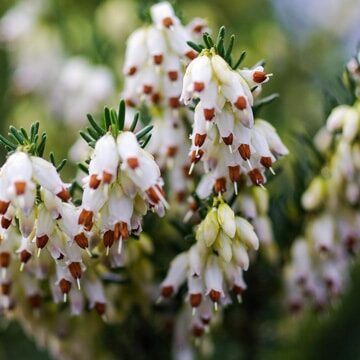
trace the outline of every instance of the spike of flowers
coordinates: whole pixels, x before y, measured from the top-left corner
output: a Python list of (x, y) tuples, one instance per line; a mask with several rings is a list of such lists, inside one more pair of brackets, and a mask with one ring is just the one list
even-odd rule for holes
[(73, 312), (78, 313), (83, 308), (76, 310), (84, 295), (98, 314), (106, 319), (107, 298), (99, 269), (104, 268), (111, 275), (111, 269), (128, 264), (136, 258), (139, 250), (129, 250), (128, 244), (122, 252), (122, 241), (128, 240), (131, 236), (140, 237), (139, 247), (144, 246), (141, 223), (142, 218), (150, 208), (162, 216), (167, 205), (163, 191), (160, 171), (152, 156), (142, 148), (152, 127), (146, 127), (137, 133), (123, 130), (125, 116), (125, 103), (121, 101), (118, 113), (111, 109), (104, 109), (104, 124), (100, 125), (89, 115), (89, 121), (92, 127), (82, 135), (94, 149), (85, 169), (88, 174), (84, 179), (84, 188), (82, 194), (81, 205), (77, 206), (70, 202), (70, 190), (73, 195), (76, 187), (71, 186), (69, 191), (56, 170), (64, 166), (65, 160), (56, 167), (53, 153), (49, 155), (52, 162), (47, 161), (40, 156), (44, 151), (46, 135), (41, 136), (43, 140), (38, 141), (38, 123), (32, 126), (30, 135), (23, 129), (10, 128), (10, 140), (1, 137), (0, 141), (11, 151), (5, 163), (0, 170), (0, 210), (1, 214), (0, 255), (2, 298), (1, 308), (10, 309), (14, 301), (15, 292), (10, 289), (16, 278), (20, 278), (15, 284), (21, 284), (33, 309), (39, 311), (45, 290), (40, 288), (39, 280), (46, 278), (50, 279), (50, 288), (55, 302), (75, 302)]
[[(274, 128), (264, 120), (258, 119), (254, 122), (253, 107), (255, 97), (269, 77), (261, 66), (250, 69), (236, 70), (243, 58), (242, 55), (232, 69), (231, 51), (235, 37), (231, 37), (229, 48), (225, 50), (224, 41), (225, 28), (221, 28), (216, 46), (208, 34), (204, 35), (204, 46), (189, 44), (197, 49), (202, 49), (198, 57), (189, 64), (185, 74), (181, 99), (187, 104), (195, 102), (193, 131), (191, 136), (192, 144), (190, 155), (193, 165), (201, 159), (204, 164), (205, 173), (198, 184), (194, 197), (191, 201), (190, 215), (207, 206), (206, 211), (196, 231), (196, 243), (187, 251), (176, 256), (172, 262), (167, 275), (161, 285), (161, 298), (168, 298), (174, 295), (182, 284), (186, 282), (188, 291), (187, 300), (195, 315), (192, 330), (195, 337), (201, 337), (206, 327), (201, 319), (202, 315), (196, 315), (198, 309), (206, 308), (209, 322), (214, 312), (231, 302), (231, 291), (240, 303), (246, 286), (242, 273), (248, 269), (250, 261), (249, 252), (257, 251), (259, 247), (259, 234), (262, 241), (271, 245), (271, 226), (266, 215), (267, 207), (267, 197), (261, 188), (262, 196), (256, 191), (249, 193), (245, 184), (262, 185), (265, 181), (264, 171), (272, 168), (272, 164), (279, 156), (287, 154), (288, 150), (281, 141)], [(225, 192), (228, 181), (234, 184), (234, 195)], [(234, 211), (227, 202), (233, 203)], [(205, 201), (213, 206), (203, 205)], [(270, 101), (264, 98), (263, 103)]]
[(180, 102), (180, 98), (185, 67), (189, 61), (197, 56), (197, 52), (192, 49), (187, 43), (188, 39), (196, 41), (206, 28), (203, 20), (197, 18), (187, 26), (183, 26), (169, 2), (161, 2), (150, 7), (150, 23), (136, 30), (128, 37), (123, 71), (125, 75), (124, 95), (127, 105), (139, 109), (145, 106), (151, 118), (151, 123), (155, 126), (147, 150), (155, 156), (159, 165), (163, 171), (167, 170), (170, 174), (169, 179), (169, 186), (174, 192), (176, 200), (183, 200), (188, 187), (188, 179), (187, 172), (182, 170), (184, 168), (188, 169), (189, 165), (184, 145), (188, 140), (184, 120), (188, 115)]
[(266, 180), (265, 173), (266, 168), (272, 170), (273, 164), (279, 156), (287, 155), (288, 151), (281, 141), (274, 128), (264, 120), (254, 120), (253, 107), (259, 105), (255, 101), (261, 91), (262, 85), (269, 80), (270, 75), (265, 72), (263, 66), (258, 65), (250, 69), (237, 69), (243, 57), (232, 67), (231, 53), (233, 41), (233, 36), (228, 50), (225, 51), (224, 42), (225, 29), (221, 28), (219, 32), (219, 39), (216, 46), (208, 34), (204, 34), (204, 42), (207, 47), (202, 50), (198, 57), (189, 64), (185, 73), (181, 98), (186, 104), (195, 101), (194, 119), (192, 135), (192, 146), (190, 152), (190, 157), (192, 164), (191, 170), (200, 159), (203, 163), (206, 174), (199, 186), (200, 190), (199, 196), (204, 198), (210, 195), (212, 189), (221, 194), (226, 191), (228, 183), (232, 183), (236, 192), (242, 174), (246, 174), (249, 182), (262, 187)]
[[(355, 101), (348, 105), (342, 104), (334, 108), (327, 119), (326, 124), (318, 133), (315, 138), (315, 144), (320, 152), (324, 153), (326, 160), (320, 174), (314, 177), (302, 197), (302, 205), (309, 214), (305, 224), (305, 230), (302, 236), (295, 240), (292, 249), (292, 258), (286, 269), (289, 309), (294, 312), (301, 310), (309, 303), (317, 309), (323, 309), (346, 289), (352, 257), (359, 252), (360, 224), (360, 215), (358, 208), (360, 197), (359, 189), (360, 151), (359, 135), (360, 125), (360, 105), (358, 91), (355, 86), (350, 86), (350, 95), (354, 96)], [(355, 66), (358, 62), (358, 57), (351, 60), (348, 64), (349, 81), (358, 86), (359, 80)]]

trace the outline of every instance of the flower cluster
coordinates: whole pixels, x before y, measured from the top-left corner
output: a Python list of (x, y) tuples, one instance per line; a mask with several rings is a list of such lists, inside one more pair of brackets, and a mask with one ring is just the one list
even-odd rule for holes
[(306, 303), (310, 302), (317, 308), (322, 308), (343, 292), (347, 284), (352, 257), (359, 252), (360, 226), (360, 215), (358, 208), (360, 201), (360, 145), (359, 141), (360, 119), (359, 99), (352, 105), (340, 105), (334, 108), (329, 116), (325, 127), (321, 129), (315, 139), (315, 143), (319, 151), (326, 155), (327, 160), (319, 175), (313, 178), (302, 197), (302, 206), (311, 214), (306, 224), (304, 235), (295, 241), (292, 250), (292, 261), (287, 268), (286, 275), (290, 310), (297, 311), (303, 308)]
[[(267, 216), (268, 197), (262, 189), (245, 185), (262, 185), (265, 180), (264, 172), (268, 167), (272, 172), (272, 164), (276, 157), (287, 154), (288, 150), (281, 141), (274, 128), (264, 120), (258, 119), (254, 121), (253, 109), (254, 99), (269, 76), (260, 65), (252, 69), (236, 70), (243, 57), (232, 68), (231, 51), (234, 39), (232, 36), (228, 51), (224, 49), (224, 28), (219, 31), (219, 39), (216, 46), (208, 34), (203, 35), (206, 46), (189, 43), (200, 55), (189, 64), (185, 74), (181, 98), (188, 106), (192, 100), (195, 105), (193, 130), (191, 136), (192, 144), (190, 155), (192, 164), (190, 174), (195, 163), (202, 159), (204, 166), (205, 174), (201, 176), (194, 195), (190, 201), (190, 209), (185, 218), (186, 222), (194, 215), (193, 220), (200, 218), (195, 237), (196, 241), (189, 250), (177, 255), (172, 262), (167, 275), (161, 285), (161, 299), (175, 295), (183, 284), (187, 285), (187, 308), (192, 308), (193, 315), (187, 326), (195, 337), (200, 338), (206, 331), (219, 306), (225, 306), (232, 302), (231, 292), (240, 302), (246, 286), (242, 273), (248, 269), (250, 261), (250, 254), (259, 249), (259, 238), (265, 243), (272, 245), (272, 236), (271, 225)], [(234, 193), (229, 192), (225, 193), (227, 182), (234, 183)]]
[(254, 121), (253, 107), (255, 99), (261, 91), (262, 85), (269, 80), (270, 75), (265, 72), (263, 66), (258, 65), (251, 69), (236, 70), (243, 59), (243, 55), (233, 67), (230, 55), (234, 38), (232, 37), (228, 50), (224, 50), (224, 28), (219, 31), (219, 39), (217, 47), (208, 35), (204, 34), (204, 40), (208, 47), (201, 46), (199, 56), (190, 63), (185, 74), (181, 99), (187, 104), (195, 100), (194, 120), (191, 138), (192, 142), (190, 157), (192, 163), (191, 172), (194, 165), (201, 159), (204, 164), (204, 168), (207, 173), (200, 184), (200, 197), (207, 197), (213, 189), (218, 193), (226, 192), (227, 183), (232, 183), (237, 194), (237, 186), (241, 179), (241, 174), (246, 174), (248, 179), (254, 184), (261, 186), (265, 183), (265, 170), (270, 169), (273, 173), (272, 164), (279, 156), (286, 155), (288, 151), (281, 141), (275, 130), (270, 124), (263, 120)]
[(190, 40), (196, 40), (205, 31), (205, 23), (200, 19), (196, 19), (186, 26), (182, 25), (169, 2), (161, 2), (150, 7), (150, 24), (140, 28), (131, 34), (128, 40), (123, 71), (125, 76), (124, 95), (127, 105), (139, 108), (145, 104), (151, 117), (151, 122), (154, 127), (151, 140), (148, 146), (148, 151), (154, 155), (162, 170), (168, 169), (169, 175), (169, 184), (175, 195), (176, 200), (183, 200), (187, 190), (188, 157), (184, 146), (188, 141), (184, 122), (184, 118), (189, 117), (186, 110), (181, 106), (180, 99), (185, 66), (188, 61), (195, 58), (197, 54), (186, 42)]
[[(50, 280), (48, 289), (56, 303), (70, 299), (71, 313), (76, 315), (83, 311), (86, 297), (90, 308), (94, 308), (98, 314), (105, 317), (108, 302), (103, 283), (103, 277), (121, 281), (116, 274), (112, 274), (111, 269), (122, 267), (135, 261), (147, 246), (143, 235), (136, 247), (127, 245), (122, 252), (122, 242), (132, 237), (139, 238), (142, 231), (141, 222), (143, 216), (150, 209), (162, 215), (166, 206), (159, 169), (152, 157), (143, 148), (149, 140), (150, 126), (135, 134), (130, 131), (123, 131), (125, 120), (125, 103), (121, 101), (118, 112), (106, 108), (104, 128), (88, 115), (92, 128), (82, 135), (94, 149), (88, 162), (80, 165), (88, 174), (84, 179), (83, 190), (76, 181), (70, 188), (62, 182), (58, 172), (64, 165), (65, 160), (55, 167), (54, 155), (50, 155), (51, 163), (42, 158), (46, 137), (44, 133), (38, 142), (38, 123), (33, 125), (29, 135), (24, 129), (18, 130), (11, 126), (9, 134), (12, 141), (2, 137), (0, 139), (7, 149), (12, 152), (0, 171), (0, 204), (1, 222), (0, 245), (1, 287), (1, 308), (11, 310), (19, 293), (23, 290), (33, 309), (40, 309), (44, 289), (40, 283), (46, 279)], [(74, 196), (78, 188), (82, 191), (81, 202), (78, 206), (70, 202), (70, 191)], [(118, 246), (112, 246), (116, 241)]]
[[(221, 199), (210, 209), (205, 218), (198, 227), (196, 233), (196, 243), (187, 251), (176, 256), (172, 262), (168, 273), (161, 286), (161, 297), (167, 298), (175, 294), (181, 285), (186, 281), (188, 292), (187, 299), (193, 310), (193, 314), (197, 314), (193, 319), (193, 331), (204, 329), (206, 324), (210, 322), (214, 310), (218, 310), (218, 305), (226, 305), (231, 303), (231, 291), (241, 303), (241, 296), (246, 287), (243, 277), (243, 271), (248, 269), (250, 260), (248, 252), (259, 248), (259, 240), (252, 225), (244, 218), (240, 216), (236, 216), (230, 206)], [(202, 320), (205, 316), (207, 320)]]
[[(82, 235), (78, 242), (80, 247), (87, 247), (88, 243), (84, 234), (95, 228), (102, 237), (107, 254), (110, 250), (115, 254), (120, 253), (123, 240), (127, 240), (131, 234), (138, 235), (141, 231), (141, 218), (150, 209), (162, 216), (167, 205), (164, 195), (163, 184), (159, 168), (151, 155), (140, 146), (137, 137), (145, 136), (151, 127), (144, 128), (137, 135), (130, 131), (119, 131), (124, 125), (125, 113), (124, 102), (121, 102), (119, 113), (123, 117), (119, 124), (117, 117), (111, 124), (107, 132), (92, 120), (95, 130), (91, 133), (95, 138), (91, 138), (83, 133), (84, 138), (92, 143), (96, 140), (88, 167), (88, 175), (83, 179), (84, 189), (79, 213), (75, 218)], [(113, 251), (111, 249), (114, 242), (118, 242), (118, 249)]]

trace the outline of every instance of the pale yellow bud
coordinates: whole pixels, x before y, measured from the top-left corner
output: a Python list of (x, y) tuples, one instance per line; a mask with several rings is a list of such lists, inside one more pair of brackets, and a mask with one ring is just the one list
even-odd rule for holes
[(222, 203), (218, 208), (217, 215), (218, 221), (221, 227), (226, 234), (231, 238), (235, 237), (236, 228), (235, 219), (235, 215), (233, 211), (229, 205), (225, 203)]
[(311, 182), (308, 188), (302, 196), (302, 205), (305, 209), (309, 210), (313, 210), (317, 208), (322, 205), (323, 201), (324, 201), (326, 189), (325, 184), (323, 179), (319, 177), (315, 177)]
[(225, 262), (230, 262), (232, 258), (232, 250), (231, 243), (232, 243), (231, 239), (225, 232), (220, 230), (220, 231), (217, 238), (215, 243), (214, 244), (214, 248), (219, 254)]
[(236, 231), (237, 235), (241, 241), (242, 241), (248, 246), (255, 250), (258, 250), (259, 246), (259, 240), (254, 230), (254, 227), (245, 219), (240, 217), (236, 217), (235, 219), (236, 223)]

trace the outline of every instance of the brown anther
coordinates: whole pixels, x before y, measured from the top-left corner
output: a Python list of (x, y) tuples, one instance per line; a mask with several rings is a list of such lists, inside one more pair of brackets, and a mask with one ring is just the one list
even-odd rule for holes
[(292, 314), (296, 314), (299, 313), (302, 309), (302, 303), (298, 301), (294, 301), (290, 302), (288, 306), (289, 310)]
[(26, 189), (26, 182), (22, 181), (18, 181), (14, 183), (16, 195), (23, 195), (25, 193)]
[(1, 215), (5, 214), (10, 204), (10, 202), (4, 201), (0, 201), (0, 213)]
[(195, 212), (196, 210), (197, 212), (198, 206), (195, 200), (193, 200), (195, 199), (191, 197), (190, 201), (189, 202), (189, 209)]
[(253, 74), (253, 81), (256, 83), (260, 83), (264, 82), (267, 78), (267, 74), (265, 72), (261, 71), (255, 71)]
[(127, 159), (127, 163), (130, 168), (133, 169), (137, 168), (139, 165), (139, 163), (138, 158), (134, 157), (132, 157)]
[(261, 165), (262, 165), (267, 168), (270, 168), (272, 165), (272, 161), (271, 157), (263, 157), (265, 156), (261, 157), (260, 161)]
[(193, 31), (196, 33), (202, 33), (204, 28), (204, 25), (202, 24), (198, 24), (193, 27)]
[(251, 180), (254, 185), (259, 185), (257, 186), (264, 184), (264, 178), (261, 173), (259, 169), (255, 168), (254, 169), (248, 172), (248, 176), (249, 176)]
[(193, 150), (190, 156), (190, 159), (192, 163), (196, 163), (200, 160), (204, 153), (205, 152), (201, 149), (199, 149), (196, 153), (195, 149), (194, 152)]
[(129, 99), (125, 99), (126, 106), (131, 107), (135, 107), (136, 105), (134, 101), (132, 99), (128, 98)]
[(169, 101), (169, 106), (174, 109), (178, 108), (180, 106), (180, 102), (178, 97), (170, 97), (168, 101)]
[(0, 267), (3, 268), (7, 268), (9, 266), (11, 259), (11, 254), (8, 252), (3, 251), (3, 252), (0, 253)]
[(251, 156), (251, 152), (249, 144), (241, 144), (238, 149), (238, 150), (240, 154), (244, 161), (245, 160), (249, 160)]
[(36, 238), (36, 245), (39, 249), (43, 249), (46, 245), (47, 244), (49, 239), (48, 235), (44, 234), (44, 235), (37, 237)]
[(225, 177), (221, 177), (217, 179), (216, 180), (214, 185), (214, 189), (217, 194), (220, 193), (224, 193), (226, 190), (226, 179)]
[(187, 52), (186, 51), (185, 56), (191, 60), (194, 60), (198, 55), (198, 53), (194, 52), (196, 51), (191, 50)]
[(93, 212), (85, 209), (82, 209), (79, 216), (78, 220), (78, 224), (84, 226), (85, 230), (90, 231), (93, 225)]
[(194, 141), (194, 145), (198, 147), (200, 147), (204, 144), (207, 134), (202, 134), (196, 133), (195, 136)]
[(170, 157), (175, 157), (176, 153), (177, 155), (178, 147), (176, 146), (169, 146), (167, 149), (167, 156)]
[(173, 295), (174, 291), (174, 290), (173, 286), (163, 286), (161, 290), (161, 293), (162, 297), (167, 298), (171, 297)]
[(178, 72), (176, 71), (168, 71), (168, 76), (171, 81), (177, 81), (178, 77)]
[(1, 227), (4, 229), (8, 229), (12, 222), (12, 219), (9, 219), (4, 216), (2, 216), (1, 221)]
[(28, 262), (32, 255), (30, 252), (25, 249), (20, 252), (20, 261), (25, 264), (26, 263)]
[(355, 251), (356, 247), (358, 241), (356, 236), (354, 235), (348, 235), (345, 240), (345, 247), (347, 252), (351, 255), (355, 255)]
[(218, 303), (221, 297), (221, 292), (215, 290), (211, 290), (209, 294), (210, 299), (214, 302), (217, 302)]
[(215, 108), (210, 108), (212, 109), (205, 109), (203, 110), (204, 114), (205, 120), (210, 121), (214, 118), (215, 114)]
[(328, 278), (326, 278), (325, 281), (326, 286), (329, 291), (330, 291), (334, 290), (335, 286), (335, 284), (333, 280), (334, 279)]
[(95, 302), (94, 308), (99, 316), (101, 316), (105, 314), (106, 310), (106, 304), (104, 303), (99, 302)]
[(200, 293), (196, 294), (190, 294), (190, 303), (193, 308), (199, 306), (202, 300), (202, 294)]
[(146, 189), (146, 193), (152, 202), (156, 204), (159, 203), (160, 199), (155, 189), (153, 188), (155, 187), (150, 187), (147, 191)]
[(30, 306), (34, 309), (38, 309), (41, 305), (42, 299), (40, 294), (34, 294), (30, 296), (29, 295), (28, 299)]
[(212, 318), (208, 315), (201, 315), (201, 320), (204, 325), (208, 325), (210, 323), (211, 319)]
[(133, 66), (131, 67), (130, 67), (127, 73), (128, 76), (130, 76), (134, 75), (137, 71), (137, 67)]
[(175, 195), (177, 201), (179, 202), (183, 202), (185, 200), (186, 196), (186, 192), (184, 191), (177, 191)]
[(63, 278), (59, 281), (59, 286), (62, 293), (64, 294), (68, 294), (70, 292), (72, 285), (73, 284), (69, 281)]
[(247, 106), (247, 102), (245, 97), (243, 96), (239, 96), (234, 104), (239, 110), (244, 110)]
[(60, 253), (58, 257), (57, 256), (57, 260), (62, 260), (64, 258), (64, 254)]
[(69, 201), (70, 198), (70, 194), (68, 190), (64, 188), (61, 191), (55, 195), (61, 199), (61, 200), (65, 202)]
[(93, 189), (97, 189), (99, 186), (101, 182), (100, 178), (99, 180), (96, 174), (92, 174), (90, 177), (89, 182), (89, 187)]
[(160, 93), (156, 92), (157, 93), (153, 93), (151, 97), (151, 101), (155, 104), (158, 104), (159, 103), (161, 98)]
[(56, 220), (61, 220), (62, 218), (62, 214), (61, 216), (60, 212), (56, 218)]
[(241, 173), (240, 166), (238, 165), (234, 166), (228, 166), (229, 175), (231, 182), (238, 182), (240, 181), (240, 177)]
[(200, 325), (196, 324), (192, 326), (192, 332), (193, 336), (198, 337), (199, 337), (203, 336), (204, 332), (204, 327)]
[(71, 262), (68, 267), (70, 272), (74, 279), (80, 279), (82, 274), (82, 271), (80, 262)]
[(106, 248), (110, 248), (113, 244), (115, 239), (114, 236), (114, 231), (110, 230), (109, 230), (105, 232), (103, 236), (103, 241), (104, 245)]
[(170, 17), (165, 17), (165, 19), (164, 17), (162, 21), (163, 25), (167, 28), (171, 28), (169, 27), (173, 26), (174, 22), (173, 24), (173, 19)]
[(190, 178), (192, 176), (190, 175), (189, 174), (190, 166), (186, 164), (182, 166), (182, 172), (184, 177), (186, 178)]
[(153, 58), (154, 62), (156, 65), (160, 65), (163, 61), (163, 55), (161, 54), (157, 55), (154, 55)]
[(4, 295), (9, 295), (11, 291), (11, 287), (12, 283), (10, 282), (3, 282), (5, 283), (1, 283), (0, 287), (1, 289), (1, 293)]
[(320, 252), (325, 254), (329, 252), (329, 247), (323, 244), (319, 247)]
[(234, 293), (234, 294), (238, 295), (242, 295), (244, 291), (244, 288), (235, 284), (234, 285), (232, 289), (232, 290)]
[(206, 85), (202, 82), (194, 82), (194, 91), (198, 92), (202, 92), (204, 90), (205, 86)]
[(83, 249), (88, 248), (89, 245), (88, 240), (84, 233), (80, 233), (80, 234), (75, 235), (74, 239), (78, 246)]
[(103, 171), (102, 179), (105, 185), (106, 184), (110, 184), (112, 180), (113, 176), (113, 175), (105, 171)]
[(114, 231), (114, 237), (117, 241), (120, 237), (120, 236), (125, 240), (129, 237), (129, 233), (127, 223), (123, 222), (119, 222), (115, 224)]
[(148, 95), (152, 93), (153, 89), (154, 88), (150, 85), (143, 85), (143, 92), (144, 94), (148, 94)]
[(223, 140), (226, 145), (232, 145), (233, 141), (233, 134), (231, 133), (230, 132), (229, 136), (225, 137), (222, 137)]

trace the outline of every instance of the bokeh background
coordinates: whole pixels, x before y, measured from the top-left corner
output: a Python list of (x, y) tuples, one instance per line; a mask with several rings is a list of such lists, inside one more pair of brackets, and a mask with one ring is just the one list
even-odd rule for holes
[[(356, 0), (178, 0), (176, 6), (184, 21), (188, 22), (194, 17), (205, 17), (213, 30), (224, 24), (229, 32), (236, 34), (236, 52), (247, 51), (245, 66), (251, 66), (261, 59), (266, 59), (266, 70), (274, 74), (264, 94), (279, 93), (280, 97), (260, 114), (275, 125), (291, 152), (290, 158), (284, 161), (278, 175), (270, 184), (272, 199), (271, 214), (275, 227), (276, 240), (286, 261), (288, 249), (295, 236), (301, 229), (303, 220), (299, 197), (319, 163), (311, 148), (311, 139), (324, 121), (334, 98), (342, 98), (339, 80), (346, 60), (355, 53), (360, 37), (360, 2)], [(99, 111), (105, 104), (115, 106), (121, 93), (122, 81), (122, 64), (126, 38), (141, 23), (138, 14), (149, 2), (130, 0), (21, 0), (0, 0), (0, 132), (5, 135), (10, 124), (26, 127), (37, 119), (49, 137), (48, 146), (55, 150), (58, 158), (67, 157), (70, 148), (78, 136), (78, 131), (85, 123), (86, 113)], [(246, 293), (243, 306), (235, 306), (227, 310), (224, 324), (214, 333), (215, 349), (212, 358), (233, 359), (339, 359), (360, 359), (360, 318), (357, 313), (360, 300), (360, 269), (354, 265), (352, 285), (343, 299), (324, 314), (307, 316), (302, 319), (288, 317), (284, 308), (284, 296), (281, 289), (281, 271), (260, 261), (248, 274), (249, 289)], [(169, 358), (169, 338), (133, 313), (124, 325), (106, 327), (100, 336), (99, 347), (104, 347), (104, 358), (133, 359)], [(46, 359), (50, 356), (25, 336), (18, 325), (0, 320), (0, 359), (38, 359)], [(65, 177), (70, 179), (76, 168), (70, 164), (65, 169)], [(26, 9), (20, 17), (15, 10), (22, 6)]]

